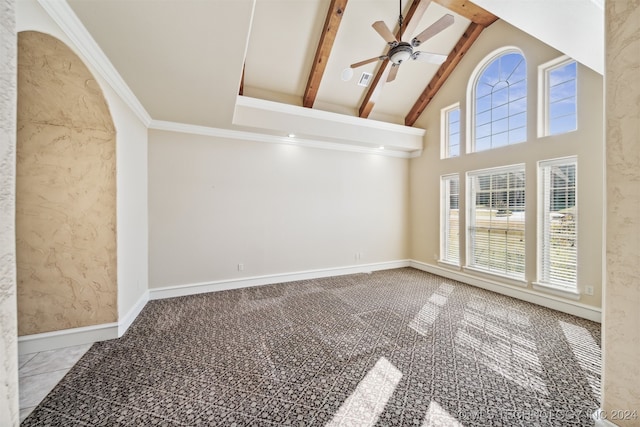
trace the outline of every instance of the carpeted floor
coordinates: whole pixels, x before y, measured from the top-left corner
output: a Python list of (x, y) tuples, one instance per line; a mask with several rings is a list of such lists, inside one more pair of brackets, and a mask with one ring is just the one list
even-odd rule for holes
[(126, 334), (120, 339), (96, 343), (24, 422), (23, 426), (195, 426), (199, 425), (400, 426), (550, 426), (594, 425), (589, 416), (598, 408), (600, 384), (600, 325), (413, 269), (401, 269), (257, 287), (162, 300), (150, 301)]

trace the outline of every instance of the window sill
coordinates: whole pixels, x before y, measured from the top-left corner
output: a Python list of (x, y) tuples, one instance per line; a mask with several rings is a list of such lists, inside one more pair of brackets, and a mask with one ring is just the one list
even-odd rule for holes
[(519, 279), (504, 275), (496, 274), (489, 271), (473, 267), (468, 266), (464, 266), (462, 271), (469, 273), (491, 279), (500, 282), (511, 285), (522, 287), (527, 287), (529, 283), (525, 280)]
[(459, 264), (455, 264), (451, 262), (444, 260), (437, 260), (437, 263), (439, 266), (454, 270), (460, 271), (461, 269), (460, 265)]
[(565, 298), (570, 299), (577, 301), (581, 298), (580, 292), (576, 289), (549, 284), (547, 283), (533, 282), (533, 289), (539, 291), (552, 294), (558, 296)]

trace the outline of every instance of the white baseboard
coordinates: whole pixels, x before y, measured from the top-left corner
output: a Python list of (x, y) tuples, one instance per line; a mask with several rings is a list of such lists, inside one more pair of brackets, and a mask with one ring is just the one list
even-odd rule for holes
[(497, 282), (492, 280), (471, 275), (460, 271), (456, 271), (438, 266), (417, 261), (411, 260), (408, 266), (424, 271), (488, 290), (556, 310), (562, 312), (597, 322), (601, 322), (601, 309), (576, 302), (562, 299), (553, 295), (545, 295), (525, 288), (513, 286)]
[(149, 298), (149, 294), (145, 291), (144, 293), (124, 317), (117, 322), (89, 326), (35, 334), (18, 337), (18, 350), (19, 354), (26, 354), (57, 349), (67, 347), (86, 344), (118, 338), (123, 335), (139, 314), (146, 304)]
[(122, 336), (127, 330), (135, 320), (145, 306), (149, 299), (149, 292), (145, 291), (134, 305), (128, 312), (128, 313), (119, 320), (118, 325), (118, 337)]
[(151, 299), (160, 299), (254, 286), (326, 277), (368, 272), (409, 266), (409, 260), (395, 261), (298, 272), (260, 276), (238, 279), (183, 285), (149, 290), (145, 292), (128, 312), (117, 322), (23, 336), (18, 338), (18, 348), (19, 354), (24, 354), (52, 350), (71, 346), (87, 344), (121, 337), (135, 320), (146, 304)]
[[(600, 309), (571, 301), (566, 301), (551, 295), (543, 295), (527, 289), (507, 285), (461, 272), (412, 260), (399, 260), (386, 262), (277, 274), (181, 285), (150, 289), (144, 293), (129, 311), (118, 322), (24, 336), (18, 338), (19, 355), (90, 343), (117, 338), (123, 335), (137, 317), (149, 300), (154, 300), (226, 290), (335, 276), (361, 273), (407, 267), (411, 267), (526, 301), (597, 322), (601, 322), (601, 313)], [(601, 425), (610, 427), (611, 423)]]
[(57, 349), (67, 347), (92, 343), (105, 340), (113, 339), (118, 337), (118, 322), (109, 323), (69, 329), (22, 336), (18, 337), (18, 350), (19, 354), (26, 354)]
[(258, 276), (244, 278), (215, 281), (165, 287), (161, 288), (153, 288), (149, 290), (149, 299), (154, 300), (219, 291), (233, 289), (271, 284), (283, 283), (302, 280), (361, 273), (398, 268), (408, 267), (410, 264), (410, 260), (393, 261), (333, 268), (321, 269), (289, 273)]

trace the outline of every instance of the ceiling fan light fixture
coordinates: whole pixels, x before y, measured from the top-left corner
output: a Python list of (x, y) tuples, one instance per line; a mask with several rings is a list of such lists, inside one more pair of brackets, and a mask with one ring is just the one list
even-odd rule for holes
[[(387, 42), (389, 49), (386, 55), (371, 58), (351, 64), (350, 68), (357, 68), (378, 60), (385, 61), (389, 61), (393, 64), (390, 69), (386, 70), (387, 62), (384, 63), (385, 67), (385, 72), (388, 72), (386, 82), (391, 82), (395, 80), (398, 73), (399, 65), (410, 59), (435, 64), (441, 65), (448, 59), (447, 55), (416, 51), (413, 50), (454, 23), (454, 17), (450, 14), (446, 14), (426, 28), (420, 33), (412, 39), (410, 43), (402, 41), (403, 28), (402, 1), (399, 0), (398, 35), (397, 38), (383, 21), (377, 21), (372, 24), (373, 29)], [(381, 75), (379, 73), (376, 78), (376, 85)], [(363, 77), (358, 84), (364, 86), (363, 81)]]
[(413, 50), (410, 44), (405, 42), (401, 42), (395, 47), (390, 50), (388, 56), (391, 61), (392, 62), (397, 65), (401, 64), (404, 60), (410, 59), (413, 53)]

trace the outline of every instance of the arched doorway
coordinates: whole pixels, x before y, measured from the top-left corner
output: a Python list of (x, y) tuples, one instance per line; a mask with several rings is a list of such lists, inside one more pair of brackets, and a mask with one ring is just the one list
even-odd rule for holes
[(103, 93), (91, 73), (76, 54), (58, 39), (43, 33), (28, 31), (18, 33), (18, 89), (16, 187), (16, 235), (18, 330), (19, 336), (113, 322), (117, 321), (116, 219), (116, 183), (115, 128)]

